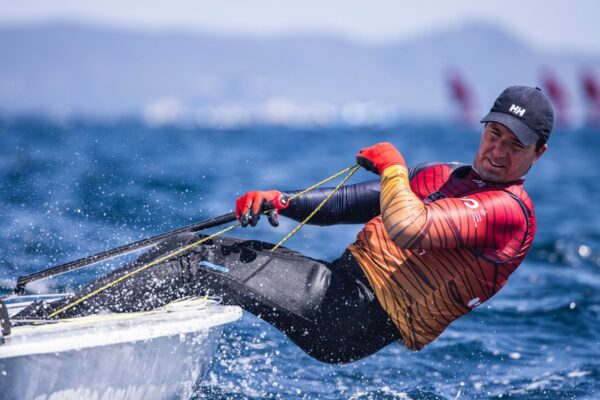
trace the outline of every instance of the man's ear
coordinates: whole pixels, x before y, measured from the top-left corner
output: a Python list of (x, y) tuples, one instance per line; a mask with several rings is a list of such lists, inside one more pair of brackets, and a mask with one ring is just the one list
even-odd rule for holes
[(536, 151), (536, 157), (534, 161), (534, 162), (536, 161), (546, 152), (547, 148), (547, 144), (546, 142), (540, 149)]

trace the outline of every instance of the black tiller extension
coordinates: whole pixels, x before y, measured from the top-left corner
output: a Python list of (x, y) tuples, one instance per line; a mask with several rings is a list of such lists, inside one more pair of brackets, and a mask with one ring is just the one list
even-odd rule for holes
[(235, 221), (236, 217), (234, 212), (232, 212), (171, 231), (109, 250), (90, 256), (63, 264), (25, 276), (18, 277), (14, 292), (16, 294), (23, 294), (26, 285), (31, 282), (42, 279), (55, 276), (81, 268), (119, 256), (121, 256), (140, 249), (154, 245), (167, 238), (181, 233), (190, 232), (196, 232), (218, 226), (227, 223)]

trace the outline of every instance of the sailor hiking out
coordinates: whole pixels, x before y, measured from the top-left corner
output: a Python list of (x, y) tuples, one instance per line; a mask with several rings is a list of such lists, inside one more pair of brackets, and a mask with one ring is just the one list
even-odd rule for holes
[[(377, 180), (330, 189), (316, 189), (305, 193), (273, 190), (248, 192), (236, 200), (236, 216), (242, 226), (256, 226), (262, 213), (267, 213), (271, 224), (278, 225), (278, 215), (297, 220), (319, 225), (364, 224), (355, 241), (334, 261), (317, 260), (286, 248), (255, 240), (242, 240), (225, 236), (209, 237), (188, 231), (164, 240), (133, 262), (92, 283), (70, 298), (51, 303), (38, 303), (22, 311), (18, 317), (41, 317), (64, 318), (103, 312), (124, 312), (149, 310), (180, 298), (208, 294), (222, 297), (225, 304), (236, 304), (273, 325), (312, 357), (327, 363), (347, 363), (372, 354), (394, 341), (418, 351), (440, 336), (453, 321), (485, 302), (502, 288), (528, 252), (536, 231), (534, 207), (523, 186), (526, 173), (546, 150), (554, 121), (552, 105), (539, 88), (512, 86), (502, 92), (487, 115), (482, 120), (484, 126), (479, 147), (471, 165), (430, 162), (408, 168), (401, 152), (388, 142), (361, 149), (356, 158), (358, 165), (380, 176)], [(119, 280), (134, 271), (136, 275)]]

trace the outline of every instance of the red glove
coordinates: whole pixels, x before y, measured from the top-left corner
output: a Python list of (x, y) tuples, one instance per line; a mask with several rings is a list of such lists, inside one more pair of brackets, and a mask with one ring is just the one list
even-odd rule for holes
[(278, 215), (278, 210), (285, 209), (288, 205), (281, 192), (273, 189), (268, 191), (251, 191), (240, 197), (236, 201), (236, 217), (244, 228), (248, 225), (255, 226), (260, 218), (260, 214), (266, 210), (270, 210), (267, 215), (271, 225), (275, 227), (279, 225), (277, 217)]
[(369, 171), (373, 172), (380, 175), (387, 167), (394, 165), (401, 165), (406, 166), (403, 156), (397, 151), (393, 145), (387, 142), (383, 142), (370, 147), (365, 148), (360, 151), (357, 156), (357, 163)]

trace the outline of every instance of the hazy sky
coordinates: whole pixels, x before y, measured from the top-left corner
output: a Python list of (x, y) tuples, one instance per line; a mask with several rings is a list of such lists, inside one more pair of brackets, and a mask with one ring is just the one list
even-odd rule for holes
[(383, 42), (403, 39), (429, 31), (469, 21), (496, 24), (506, 28), (522, 39), (540, 48), (552, 50), (583, 50), (600, 52), (600, 0), (506, 0), (500, 1), (478, 0), (423, 0), (419, 2), (394, 0), (306, 0), (296, 1), (274, 0), (180, 0), (166, 1), (144, 0), (104, 0), (96, 1), (74, 0), (0, 0), (0, 24), (45, 21), (60, 19), (123, 26), (138, 29), (161, 29), (253, 35), (277, 35), (302, 32), (327, 33), (365, 42)]

